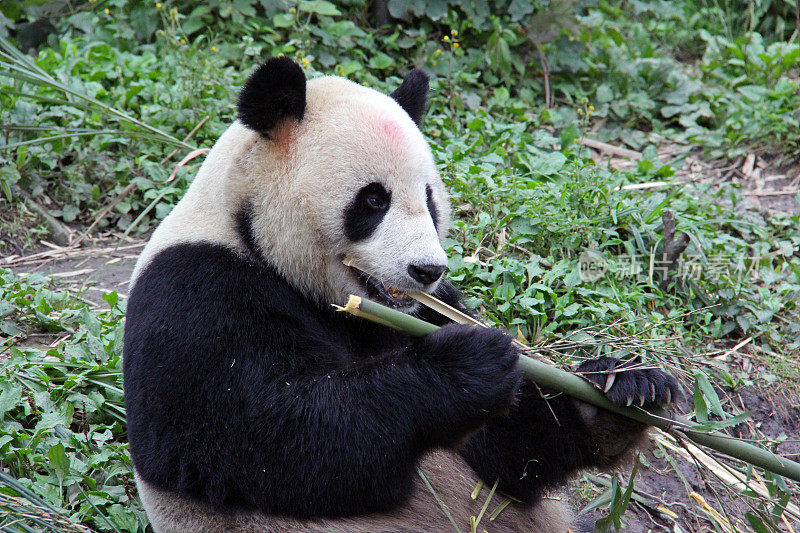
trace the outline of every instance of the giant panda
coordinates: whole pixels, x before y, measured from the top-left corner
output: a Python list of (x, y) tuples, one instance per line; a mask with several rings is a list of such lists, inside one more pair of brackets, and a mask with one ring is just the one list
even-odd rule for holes
[[(130, 449), (139, 494), (155, 532), (406, 532), (467, 530), (496, 482), (497, 492), (479, 528), (488, 531), (562, 532), (572, 527), (568, 501), (559, 491), (581, 468), (614, 468), (643, 442), (647, 427), (522, 381), (515, 362), (519, 354), (510, 337), (501, 331), (451, 323), (405, 296), (409, 290), (424, 290), (463, 310), (459, 292), (442, 278), (448, 260), (440, 242), (449, 229), (449, 200), (427, 142), (418, 128), (426, 107), (428, 77), (413, 69), (389, 97), (337, 76), (307, 80), (302, 69), (288, 58), (272, 58), (257, 68), (239, 92), (238, 118), (217, 141), (182, 200), (154, 232), (133, 271), (124, 336), (124, 379)], [(614, 402), (665, 406), (678, 392), (675, 379), (660, 370), (630, 367), (616, 359), (599, 357), (576, 369), (604, 389)], [(420, 339), (332, 310), (351, 294), (367, 297), (442, 326), (438, 331)], [(487, 515), (507, 497), (513, 502), (491, 521)], [(480, 480), (486, 488), (476, 500), (469, 496)], [(343, 265), (344, 257), (354, 258), (363, 271)]]

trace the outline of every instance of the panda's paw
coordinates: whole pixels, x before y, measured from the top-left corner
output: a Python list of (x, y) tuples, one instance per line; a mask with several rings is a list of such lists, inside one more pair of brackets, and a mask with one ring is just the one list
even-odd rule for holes
[(512, 343), (512, 338), (507, 334), (499, 330), (459, 324), (448, 324), (419, 340), (416, 349), (418, 354), (439, 369), (448, 382), (453, 385), (451, 395), (457, 395), (459, 403), (471, 403), (479, 410), (488, 414), (495, 414), (508, 409), (521, 382), (521, 374), (517, 367), (520, 352)]
[(680, 399), (682, 395), (678, 382), (674, 377), (637, 359), (630, 360), (615, 359), (606, 356), (586, 361), (577, 368), (576, 373), (580, 375), (595, 385), (613, 402), (620, 405), (635, 405), (643, 407), (666, 407), (671, 403)]

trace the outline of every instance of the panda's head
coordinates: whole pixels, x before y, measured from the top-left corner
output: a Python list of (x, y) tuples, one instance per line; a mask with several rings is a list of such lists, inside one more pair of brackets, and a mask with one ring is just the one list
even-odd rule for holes
[[(449, 201), (429, 147), (419, 128), (427, 102), (428, 76), (420, 70), (412, 70), (390, 97), (339, 77), (320, 77), (307, 82), (302, 69), (288, 58), (273, 58), (258, 68), (245, 83), (238, 100), (238, 122), (253, 133), (251, 143), (237, 160), (241, 201), (240, 229), (246, 245), (273, 265), (291, 284), (321, 303), (343, 303), (349, 294), (369, 297), (398, 308), (410, 308), (415, 304), (404, 293), (414, 290), (434, 291), (446, 268), (447, 258), (440, 241), (449, 229)], [(342, 264), (347, 257), (359, 268)]]

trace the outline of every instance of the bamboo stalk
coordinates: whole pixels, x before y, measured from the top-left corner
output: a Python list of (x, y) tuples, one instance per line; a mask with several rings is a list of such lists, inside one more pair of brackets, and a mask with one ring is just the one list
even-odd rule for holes
[[(678, 431), (687, 439), (750, 464), (800, 482), (800, 464), (720, 432), (704, 430), (685, 417), (670, 414), (660, 409), (646, 410), (636, 406), (621, 406), (613, 403), (600, 391), (581, 377), (529, 356), (520, 355), (519, 366), (525, 376), (540, 385), (566, 394), (585, 402), (668, 432)], [(412, 336), (423, 336), (436, 331), (439, 327), (419, 319), (364, 298), (351, 295), (347, 305), (338, 309), (394, 328)]]

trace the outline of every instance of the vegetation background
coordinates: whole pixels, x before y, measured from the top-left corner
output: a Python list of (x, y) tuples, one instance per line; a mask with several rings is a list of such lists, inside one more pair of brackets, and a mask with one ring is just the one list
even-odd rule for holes
[[(688, 390), (684, 409), (699, 422), (797, 459), (800, 454), (800, 311), (800, 234), (797, 147), (800, 133), (797, 4), (788, 0), (536, 0), (375, 0), (206, 0), (0, 0), (0, 528), (4, 531), (144, 531), (149, 528), (134, 487), (126, 442), (120, 359), (125, 302), (124, 281), (98, 299), (78, 258), (93, 256), (105, 273), (131, 254), (185, 192), (209, 147), (234, 118), (235, 91), (261, 59), (281, 54), (296, 58), (310, 76), (334, 73), (389, 93), (414, 65), (432, 74), (432, 99), (424, 128), (452, 194), (456, 216), (449, 240), (450, 278), (491, 321), (524, 337), (556, 362), (568, 364), (593, 355), (640, 356), (681, 376)], [(574, 504), (598, 521), (598, 531), (626, 526), (628, 531), (799, 531), (797, 484), (658, 433), (636, 471), (609, 476), (586, 473), (573, 487)], [(459, 525), (465, 531), (491, 530), (491, 516), (505, 503), (498, 495), (477, 523)], [(581, 253), (603, 266), (600, 277), (581, 276)]]

